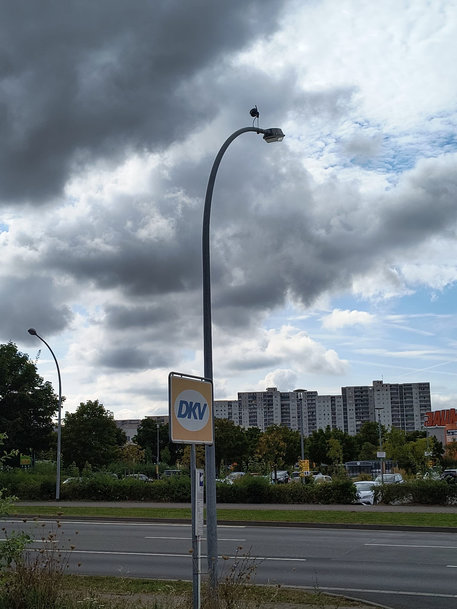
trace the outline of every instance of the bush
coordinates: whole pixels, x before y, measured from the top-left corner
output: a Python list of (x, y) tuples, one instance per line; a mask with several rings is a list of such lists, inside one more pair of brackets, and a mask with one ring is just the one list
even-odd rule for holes
[(376, 500), (386, 504), (411, 504), (434, 505), (447, 505), (457, 503), (457, 485), (449, 485), (445, 481), (437, 480), (422, 480), (424, 479), (406, 482), (402, 484), (385, 484), (375, 488)]

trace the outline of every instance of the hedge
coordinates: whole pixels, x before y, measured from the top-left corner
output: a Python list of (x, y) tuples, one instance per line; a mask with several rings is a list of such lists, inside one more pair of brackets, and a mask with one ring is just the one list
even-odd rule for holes
[[(302, 484), (298, 482), (286, 484), (270, 484), (266, 478), (247, 475), (231, 484), (221, 482), (216, 484), (217, 503), (286, 504), (350, 504), (355, 502), (355, 487), (349, 479), (337, 480), (327, 483), (316, 483)], [(128, 477), (117, 479), (105, 473), (95, 473), (89, 476), (73, 480), (61, 486), (61, 499), (68, 500), (140, 501), (169, 502), (181, 502), (190, 503), (191, 492), (189, 476), (182, 476), (148, 482)], [(401, 484), (387, 484), (376, 487), (377, 501), (387, 504), (457, 505), (457, 484), (449, 484), (445, 481), (425, 480), (415, 480)], [(6, 495), (15, 495), (21, 500), (51, 500), (55, 498), (55, 474), (34, 474), (33, 471), (13, 470), (0, 472), (0, 489), (5, 489)]]

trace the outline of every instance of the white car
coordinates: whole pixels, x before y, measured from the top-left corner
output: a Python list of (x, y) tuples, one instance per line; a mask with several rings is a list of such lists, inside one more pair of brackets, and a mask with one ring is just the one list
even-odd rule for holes
[(361, 481), (353, 482), (356, 488), (357, 494), (357, 498), (356, 503), (359, 503), (363, 505), (374, 505), (375, 501), (375, 495), (374, 488), (379, 484), (375, 481), (371, 481)]
[(392, 484), (399, 484), (404, 483), (403, 476), (399, 473), (385, 473), (382, 475), (378, 475), (375, 480), (377, 483)]
[(315, 482), (332, 482), (332, 477), (328, 475), (325, 475), (321, 473), (318, 473), (314, 475), (313, 478)]

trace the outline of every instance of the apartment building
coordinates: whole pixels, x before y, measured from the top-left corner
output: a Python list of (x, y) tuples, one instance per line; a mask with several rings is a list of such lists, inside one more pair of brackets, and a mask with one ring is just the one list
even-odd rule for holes
[(372, 386), (358, 386), (342, 387), (340, 395), (319, 395), (318, 392), (299, 389), (289, 392), (281, 392), (275, 386), (259, 392), (238, 392), (238, 400), (214, 401), (214, 413), (216, 418), (226, 418), (245, 428), (258, 427), (262, 432), (271, 425), (282, 425), (294, 430), (302, 430), (305, 437), (319, 429), (324, 429), (328, 426), (332, 429), (340, 429), (352, 435), (357, 434), (364, 423), (368, 421), (379, 421), (387, 427), (395, 426), (407, 432), (424, 429), (425, 414), (431, 410), (430, 383), (391, 384), (373, 380)]

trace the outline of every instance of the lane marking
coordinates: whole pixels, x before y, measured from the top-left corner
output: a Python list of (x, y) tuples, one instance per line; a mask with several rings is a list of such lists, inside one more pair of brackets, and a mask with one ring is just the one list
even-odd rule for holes
[[(57, 520), (62, 524), (83, 525), (87, 524), (101, 526), (111, 526), (116, 525), (126, 527), (140, 526), (155, 527), (191, 527), (191, 522), (187, 523), (177, 523), (149, 522), (105, 521), (92, 521), (88, 520), (80, 521), (60, 520), (58, 517), (53, 520), (39, 520), (34, 518), (20, 519), (2, 519), (2, 521), (11, 524), (21, 523), (34, 524), (55, 524)], [(241, 529), (245, 529), (248, 525), (218, 525), (218, 529), (226, 528)]]
[[(144, 539), (153, 539), (174, 540), (183, 540), (188, 541), (190, 537), (181, 537), (161, 536), (145, 536)], [(245, 542), (246, 540), (247, 539), (237, 538), (224, 538), (218, 537), (219, 542), (220, 541), (226, 541)], [(201, 540), (203, 541), (207, 541), (206, 537), (202, 537)]]
[[(165, 557), (193, 557), (191, 552), (185, 554), (177, 553), (164, 553), (142, 552), (112, 551), (79, 550), (73, 550), (71, 554), (85, 554), (108, 555), (146, 556)], [(260, 561), (283, 561), (302, 562), (306, 562), (308, 559), (300, 558), (274, 557), (243, 557), (243, 560)], [(239, 559), (239, 556), (231, 555), (220, 555), (219, 559)], [(202, 555), (201, 558), (207, 558), (207, 555)]]
[(319, 586), (320, 589), (329, 591), (352, 592), (365, 593), (388, 594), (400, 595), (407, 596), (434, 597), (447, 598), (457, 598), (457, 594), (448, 594), (432, 592), (422, 592), (408, 591), (390, 590), (374, 589), (352, 588), (343, 588), (331, 587)]
[(415, 548), (438, 549), (457, 549), (457, 546), (433, 545), (406, 544), (398, 544), (376, 543), (365, 543), (364, 546), (370, 546), (393, 547)]

